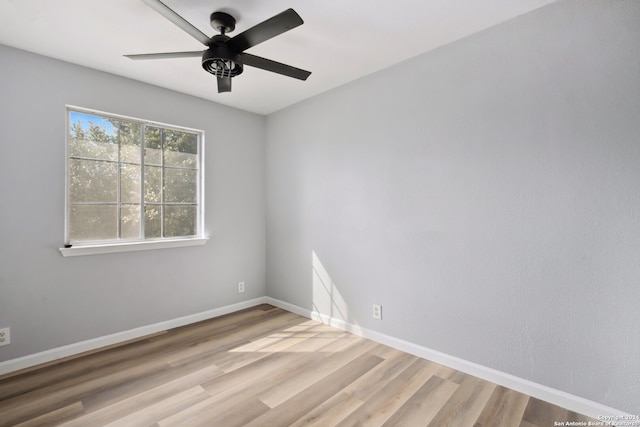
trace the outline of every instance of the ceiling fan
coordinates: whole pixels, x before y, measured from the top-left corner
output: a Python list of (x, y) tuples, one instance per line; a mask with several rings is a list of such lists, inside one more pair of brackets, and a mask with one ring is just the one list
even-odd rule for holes
[(235, 29), (236, 19), (227, 13), (218, 11), (211, 14), (210, 19), (212, 27), (221, 33), (211, 37), (207, 36), (159, 0), (142, 0), (160, 14), (206, 46), (206, 50), (200, 51), (158, 53), (123, 55), (134, 60), (198, 57), (202, 56), (202, 68), (217, 77), (218, 93), (231, 92), (231, 79), (242, 73), (244, 64), (250, 66), (301, 80), (307, 80), (311, 72), (247, 53), (245, 50), (303, 24), (303, 20), (293, 9), (289, 9), (266, 20), (231, 38), (225, 34)]

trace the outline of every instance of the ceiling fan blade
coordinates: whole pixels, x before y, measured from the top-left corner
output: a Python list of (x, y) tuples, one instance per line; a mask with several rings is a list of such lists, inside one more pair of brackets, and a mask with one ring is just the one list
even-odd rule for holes
[(301, 80), (306, 80), (311, 74), (311, 72), (297, 68), (261, 57), (245, 53), (242, 53), (242, 61), (244, 65), (246, 65), (294, 78)]
[(179, 58), (196, 57), (201, 57), (204, 51), (191, 51), (189, 52), (177, 52), (159, 53), (139, 54), (123, 55), (126, 57), (133, 60), (163, 59)]
[(292, 9), (289, 9), (264, 21), (239, 34), (232, 38), (225, 44), (235, 52), (242, 52), (247, 49), (303, 24), (302, 18)]
[(229, 92), (231, 92), (231, 77), (218, 77), (217, 79), (218, 89), (218, 93)]
[(141, 0), (146, 4), (155, 10), (167, 19), (196, 39), (205, 45), (208, 45), (210, 38), (195, 27), (159, 0)]

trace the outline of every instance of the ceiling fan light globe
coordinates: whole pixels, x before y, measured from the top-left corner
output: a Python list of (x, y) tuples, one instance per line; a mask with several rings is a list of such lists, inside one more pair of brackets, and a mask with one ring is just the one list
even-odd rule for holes
[(233, 52), (223, 45), (213, 45), (203, 53), (202, 60), (202, 66), (204, 70), (219, 77), (235, 77), (243, 72), (243, 66), (240, 54)]

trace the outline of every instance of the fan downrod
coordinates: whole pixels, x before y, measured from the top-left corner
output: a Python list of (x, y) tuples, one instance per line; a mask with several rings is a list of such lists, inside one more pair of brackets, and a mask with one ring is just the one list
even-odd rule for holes
[(236, 21), (234, 17), (224, 12), (215, 12), (210, 15), (210, 23), (213, 28), (217, 30), (223, 35), (229, 32), (232, 32), (235, 28)]

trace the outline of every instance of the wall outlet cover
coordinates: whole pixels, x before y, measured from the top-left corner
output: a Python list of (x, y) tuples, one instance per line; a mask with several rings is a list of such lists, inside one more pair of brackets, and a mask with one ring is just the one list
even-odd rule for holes
[(382, 320), (382, 309), (381, 305), (377, 304), (373, 304), (373, 309), (372, 314), (373, 318), (378, 320)]
[(2, 346), (10, 344), (10, 328), (0, 328), (0, 346)]

